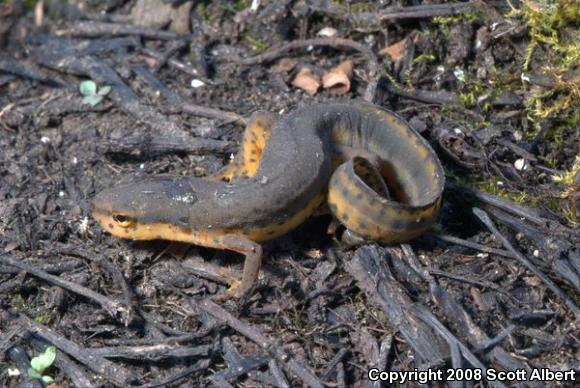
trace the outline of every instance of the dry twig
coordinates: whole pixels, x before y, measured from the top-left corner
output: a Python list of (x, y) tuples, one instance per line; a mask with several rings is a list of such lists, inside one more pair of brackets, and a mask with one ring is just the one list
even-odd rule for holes
[(24, 315), (19, 315), (18, 320), (23, 328), (28, 330), (32, 334), (52, 344), (60, 350), (74, 358), (83, 364), (88, 368), (112, 383), (119, 386), (129, 386), (131, 382), (137, 379), (136, 375), (123, 367), (105, 359), (94, 355), (77, 344), (59, 335), (55, 332), (47, 327), (36, 322)]
[(545, 285), (555, 294), (562, 299), (575, 316), (576, 320), (580, 320), (580, 310), (573, 300), (566, 294), (541, 271), (533, 264), (512, 246), (505, 236), (503, 236), (495, 226), (493, 222), (489, 217), (486, 212), (478, 208), (473, 208), (473, 212), (482, 222), (504, 246), (504, 247), (510, 251), (523, 266), (540, 278)]
[(257, 344), (266, 351), (270, 352), (276, 359), (297, 377), (309, 386), (322, 388), (323, 384), (315, 375), (310, 372), (308, 368), (302, 365), (288, 355), (282, 348), (275, 346), (273, 341), (261, 333), (254, 327), (236, 318), (223, 308), (208, 299), (204, 299), (197, 305), (202, 309), (220, 321), (225, 323), (232, 328), (248, 338)]
[(47, 273), (21, 261), (12, 258), (7, 255), (0, 255), (0, 260), (6, 264), (19, 268), (45, 281), (50, 284), (63, 288), (94, 301), (98, 304), (113, 317), (117, 317), (118, 314), (126, 315), (130, 310), (130, 306), (126, 306), (121, 303), (110, 299), (92, 290), (77, 284)]

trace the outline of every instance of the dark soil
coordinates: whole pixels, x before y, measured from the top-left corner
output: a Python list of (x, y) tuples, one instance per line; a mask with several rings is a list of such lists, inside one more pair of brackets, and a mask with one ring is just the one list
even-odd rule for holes
[[(442, 376), (425, 381), (431, 385), (502, 385), (490, 377), (494, 372), (522, 370), (520, 381), (539, 368), (567, 372), (568, 382), (556, 382), (553, 375), (525, 385), (572, 385), (570, 378), (579, 368), (580, 234), (578, 230), (579, 172), (568, 185), (555, 183), (552, 177), (573, 170), (580, 147), (578, 108), (568, 107), (540, 118), (529, 101), (540, 91), (547, 105), (564, 102), (566, 88), (560, 82), (578, 82), (577, 67), (557, 79), (542, 70), (558, 57), (547, 44), (539, 44), (530, 57), (525, 82), (522, 75), (532, 37), (525, 17), (508, 17), (509, 5), (502, 1), (450, 5), (433, 2), (261, 0), (254, 11), (249, 0), (197, 2), (164, 19), (158, 4), (131, 19), (135, 1), (44, 2), (43, 13), (18, 1), (0, 3), (0, 386), (41, 386), (40, 380), (28, 378), (29, 360), (53, 344), (58, 349), (56, 362), (41, 374), (53, 377), (57, 386), (296, 386), (380, 386), (368, 380), (369, 368), (392, 372), (441, 370)], [(206, 176), (219, 170), (237, 149), (245, 120), (255, 111), (288, 112), (300, 106), (338, 98), (365, 98), (401, 114), (431, 142), (444, 163), (448, 181), (443, 208), (436, 227), (422, 237), (401, 246), (346, 245), (342, 228), (328, 235), (329, 216), (315, 217), (288, 235), (265, 245), (265, 258), (259, 285), (247, 299), (213, 302), (210, 297), (225, 290), (224, 268), (239, 278), (242, 261), (233, 253), (161, 241), (129, 243), (105, 234), (90, 217), (88, 203), (96, 192), (128, 177), (162, 174)], [(337, 97), (322, 89), (312, 97), (291, 84), (296, 72), (306, 66), (319, 75), (348, 58), (354, 62), (352, 86), (346, 96)], [(112, 89), (95, 107), (84, 103), (78, 85), (87, 79)], [(558, 33), (575, 39), (578, 19), (561, 23)], [(379, 50), (405, 40), (392, 58)], [(325, 26), (336, 29), (336, 38), (316, 37)], [(296, 46), (288, 50), (275, 50), (292, 41)], [(463, 381), (450, 381), (450, 369)], [(408, 385), (420, 385), (416, 375)], [(193, 88), (192, 79), (204, 84)]]

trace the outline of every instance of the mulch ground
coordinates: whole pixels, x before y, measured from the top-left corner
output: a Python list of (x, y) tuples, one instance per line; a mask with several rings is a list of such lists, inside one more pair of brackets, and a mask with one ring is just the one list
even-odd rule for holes
[[(553, 132), (569, 119), (566, 112), (534, 120), (528, 102), (531, 95), (543, 90), (552, 102), (564, 101), (560, 81), (541, 72), (551, 55), (541, 44), (530, 52), (530, 28), (524, 18), (509, 16), (510, 6), (504, 1), (465, 3), (362, 1), (244, 1), (186, 2), (174, 13), (159, 1), (110, 1), (70, 4), (49, 1), (32, 8), (18, 1), (0, 3), (0, 386), (42, 386), (41, 380), (30, 376), (31, 359), (55, 345), (56, 360), (38, 374), (55, 379), (51, 386), (381, 386), (367, 375), (372, 368), (389, 373), (393, 383), (444, 385), (508, 385), (547, 368), (542, 380), (524, 382), (530, 386), (565, 384), (579, 369), (580, 236), (576, 211), (580, 181), (564, 189), (552, 178), (572, 169), (580, 149), (578, 125)], [(163, 174), (205, 176), (220, 170), (237, 150), (245, 121), (254, 111), (288, 112), (300, 106), (338, 98), (362, 98), (400, 113), (434, 146), (444, 165), (448, 181), (439, 220), (432, 230), (408, 244), (384, 247), (371, 242), (352, 246), (341, 240), (343, 229), (329, 235), (330, 216), (314, 217), (292, 233), (265, 245), (265, 258), (259, 284), (247, 299), (215, 302), (210, 297), (225, 290), (221, 268), (240, 276), (240, 255), (163, 241), (127, 242), (105, 234), (90, 217), (88, 203), (95, 193), (127, 177)], [(340, 97), (321, 87), (312, 95), (296, 86), (295, 77), (305, 68), (316, 78), (346, 59), (354, 64), (350, 90)], [(81, 94), (78, 86), (89, 79), (96, 83), (95, 93)], [(505, 381), (492, 381), (499, 371), (524, 371)], [(558, 34), (578, 34), (578, 24), (562, 24)], [(423, 375), (409, 371), (433, 371), (428, 381), (419, 381)], [(556, 384), (559, 370), (568, 380)]]

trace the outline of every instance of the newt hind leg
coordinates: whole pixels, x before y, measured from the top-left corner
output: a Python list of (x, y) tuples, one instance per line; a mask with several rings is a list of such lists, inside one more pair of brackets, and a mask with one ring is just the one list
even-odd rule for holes
[(240, 149), (234, 158), (232, 162), (216, 173), (209, 177), (211, 180), (221, 180), (230, 181), (234, 179), (246, 177), (251, 177), (255, 175), (259, 167), (263, 150), (267, 142), (276, 120), (276, 115), (268, 113), (254, 113), (244, 132)]

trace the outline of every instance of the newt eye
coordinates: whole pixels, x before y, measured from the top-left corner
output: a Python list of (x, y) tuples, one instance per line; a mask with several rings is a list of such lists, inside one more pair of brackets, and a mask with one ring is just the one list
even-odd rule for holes
[(123, 228), (127, 228), (131, 226), (135, 223), (134, 219), (126, 215), (117, 213), (113, 213), (112, 217), (113, 219), (119, 226)]

